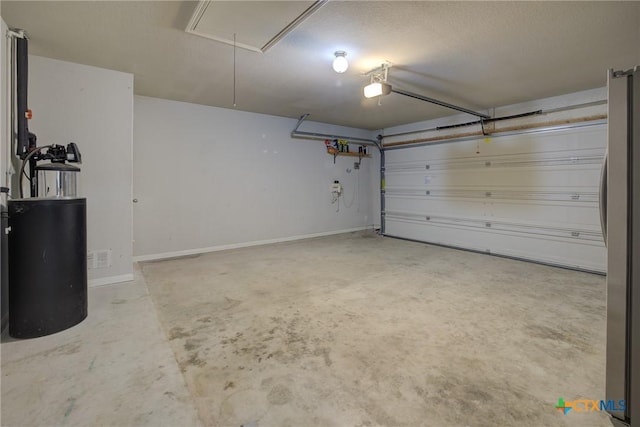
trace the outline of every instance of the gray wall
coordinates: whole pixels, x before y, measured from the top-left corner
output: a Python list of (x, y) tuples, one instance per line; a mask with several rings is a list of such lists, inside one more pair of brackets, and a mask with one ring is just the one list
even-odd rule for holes
[(28, 128), (38, 136), (38, 145), (77, 143), (82, 154), (83, 163), (78, 188), (81, 196), (87, 197), (88, 251), (111, 250), (111, 266), (89, 270), (89, 284), (94, 285), (124, 281), (133, 279), (132, 256), (132, 221), (131, 198), (132, 166), (133, 96), (133, 75), (129, 74), (30, 55), (29, 60), (29, 106), (34, 112)]
[[(373, 224), (372, 172), (379, 167), (375, 158), (363, 158), (359, 171), (354, 169), (355, 157), (339, 157), (335, 160), (326, 153), (323, 141), (292, 139), (290, 135), (297, 120), (266, 115), (137, 96), (135, 100), (134, 153), (134, 197), (140, 201), (134, 205), (134, 253), (138, 259), (150, 259), (335, 233), (364, 228)], [(309, 122), (302, 125), (304, 130), (337, 133), (342, 135), (370, 137), (370, 132)], [(344, 194), (339, 203), (332, 204), (329, 187), (336, 178), (343, 184)]]

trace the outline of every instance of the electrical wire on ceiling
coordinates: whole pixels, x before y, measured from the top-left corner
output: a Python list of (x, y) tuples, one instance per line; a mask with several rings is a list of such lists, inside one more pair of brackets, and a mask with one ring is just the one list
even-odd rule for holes
[(448, 125), (436, 127), (436, 130), (441, 130), (453, 128), (469, 126), (479, 124), (483, 127), (483, 134), (484, 132), (484, 124), (500, 121), (526, 117), (535, 115), (539, 115), (543, 114), (543, 110), (539, 109), (534, 111), (506, 116), (489, 118), (490, 119), (482, 119), (474, 121), (451, 125)]

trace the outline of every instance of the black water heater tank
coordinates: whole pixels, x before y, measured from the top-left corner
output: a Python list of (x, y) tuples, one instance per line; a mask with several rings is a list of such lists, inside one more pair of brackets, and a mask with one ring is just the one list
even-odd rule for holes
[(86, 228), (86, 198), (63, 198), (53, 199), (32, 198), (8, 200), (9, 220), (9, 333), (14, 338), (31, 338), (47, 335), (64, 330), (79, 323), (87, 317), (87, 261)]

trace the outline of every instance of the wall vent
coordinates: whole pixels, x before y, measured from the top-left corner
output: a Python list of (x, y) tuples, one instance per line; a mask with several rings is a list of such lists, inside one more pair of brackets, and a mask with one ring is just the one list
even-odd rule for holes
[(103, 268), (107, 268), (112, 266), (112, 252), (109, 248), (104, 250), (88, 251), (87, 256), (87, 268), (90, 269)]

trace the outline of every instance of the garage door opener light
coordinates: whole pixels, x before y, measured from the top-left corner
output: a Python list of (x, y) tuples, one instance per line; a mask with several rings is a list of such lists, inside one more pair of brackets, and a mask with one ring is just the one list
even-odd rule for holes
[(374, 70), (369, 73), (371, 77), (370, 84), (364, 87), (364, 96), (367, 98), (372, 98), (377, 96), (388, 95), (392, 91), (391, 85), (387, 83), (388, 71), (390, 64), (388, 63), (383, 63), (380, 68)]

